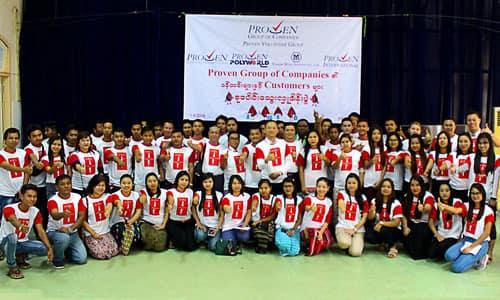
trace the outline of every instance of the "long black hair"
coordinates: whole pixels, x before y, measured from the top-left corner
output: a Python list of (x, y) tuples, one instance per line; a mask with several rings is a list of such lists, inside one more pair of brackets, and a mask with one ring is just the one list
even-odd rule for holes
[[(386, 147), (388, 152), (395, 151), (400, 151), (402, 148), (402, 144), (400, 135), (396, 132), (392, 132), (388, 134), (387, 133), (386, 142)], [(398, 140), (398, 146), (396, 150), (392, 150), (389, 146), (389, 139), (393, 136), (395, 136)]]
[[(416, 135), (418, 134), (414, 134), (410, 136), (408, 148), (411, 155), (411, 171), (412, 175), (415, 175), (417, 171), (417, 167), (416, 156), (417, 154), (419, 155), (422, 162), (423, 169), (424, 168), (425, 168), (427, 164), (427, 156), (425, 152), (424, 145), (424, 143), (421, 137), (422, 136)], [(413, 139), (417, 139), (420, 145), (420, 151), (416, 152), (411, 149), (411, 140)]]
[[(485, 172), (485, 174), (487, 174), (491, 172), (494, 172), (495, 164), (495, 155), (493, 147), (493, 143), (491, 135), (483, 132), (478, 135), (477, 140), (477, 144), (480, 144), (479, 143), (481, 139), (487, 139), (487, 140), (489, 144), (489, 148), (486, 154), (487, 156), (487, 164)], [(480, 145), (476, 145), (476, 151), (474, 161), (474, 171), (476, 174), (480, 174), (480, 169), (481, 159), (482, 155), (479, 150), (479, 146)]]
[(379, 189), (377, 191), (375, 198), (375, 203), (376, 213), (380, 213), (383, 207), (384, 201), (384, 197), (381, 192), (381, 188), (384, 182), (389, 182), (391, 187), (391, 193), (386, 204), (387, 206), (388, 212), (390, 212), (393, 203), (396, 198), (396, 194), (393, 181), (389, 178), (384, 178), (381, 182)]
[(186, 176), (188, 177), (188, 180), (190, 180), (190, 176), (188, 172), (184, 170), (181, 171), (176, 175), (173, 185), (174, 188), (177, 188), (178, 186), (179, 181), (181, 177)]
[(447, 132), (443, 131), (442, 131), (438, 133), (436, 137), (436, 143), (434, 153), (434, 163), (437, 167), (439, 154), (441, 154), (443, 153), (441, 148), (439, 145), (439, 139), (441, 135), (445, 135), (445, 136), (447, 140), (447, 145), (445, 151), (447, 152), (445, 152), (448, 156), (451, 152), (451, 143), (450, 138)]
[(363, 205), (363, 199), (362, 188), (360, 179), (358, 175), (354, 173), (350, 173), (346, 178), (345, 185), (345, 191), (348, 196), (348, 201), (351, 202), (351, 196), (347, 188), (347, 181), (352, 178), (353, 178), (357, 181), (358, 187), (356, 191), (354, 196), (360, 210), (361, 212)]
[[(384, 145), (383, 140), (383, 136), (382, 134), (383, 132), (381, 127), (377, 125), (372, 125), (369, 131), (369, 140), (370, 152), (369, 156), (372, 160), (376, 153), (375, 152), (376, 148), (379, 148), (380, 158), (383, 167), (385, 166), (386, 162), (386, 158)], [(372, 138), (374, 131), (379, 131), (380, 135), (381, 138), (379, 142), (375, 143)]]
[(306, 136), (306, 143), (304, 147), (304, 168), (305, 168), (307, 164), (307, 160), (308, 154), (311, 148), (311, 146), (308, 140), (309, 136), (313, 133), (316, 133), (318, 137), (318, 144), (317, 148), (320, 154), (321, 152), (320, 146), (321, 142), (321, 136), (318, 131), (319, 130), (313, 129), (309, 131)]
[(48, 143), (47, 155), (49, 160), (49, 164), (52, 165), (54, 161), (54, 153), (52, 152), (51, 145), (57, 140), (59, 140), (61, 144), (61, 149), (59, 153), (59, 158), (60, 156), (61, 161), (65, 166), (66, 164), (65, 154), (64, 147), (64, 142), (61, 136), (57, 134), (58, 135), (52, 136), (54, 137), (49, 138)]
[(475, 220), (480, 220), (483, 216), (486, 204), (486, 192), (482, 184), (477, 183), (473, 183), (470, 188), (469, 191), (469, 207), (467, 213), (467, 221), (472, 222), (473, 220), (473, 214), (475, 202), (472, 199), (471, 193), (473, 188), (478, 190), (481, 194), (482, 196), (482, 200), (480, 203), (479, 213), (477, 215), (477, 219)]
[(87, 187), (87, 195), (91, 195), (92, 194), (94, 189), (99, 183), (104, 182), (106, 187), (105, 192), (107, 192), (109, 180), (108, 181), (108, 177), (100, 174), (96, 174), (98, 175), (93, 176), (90, 180)]
[[(413, 197), (417, 197), (417, 205), (419, 204), (423, 204), (423, 198), (426, 192), (425, 185), (424, 181), (422, 177), (417, 175), (413, 175), (410, 180), (410, 187), (412, 181), (417, 181), (421, 188), (421, 191), (419, 195), (413, 195), (411, 192), (411, 187), (407, 194), (406, 193), (405, 200), (403, 206), (403, 210), (405, 217), (409, 219), (410, 217), (412, 207)], [(418, 219), (422, 216), (422, 212), (421, 212), (417, 209), (415, 209), (414, 215), (416, 219)]]
[[(200, 213), (203, 209), (206, 198), (207, 195), (205, 190), (203, 187), (203, 183), (205, 180), (212, 179), (213, 183), (214, 181), (214, 177), (213, 173), (203, 173), (201, 177), (202, 186), (201, 193), (200, 201), (198, 206), (198, 210)], [(215, 211), (218, 211), (219, 207), (219, 200), (217, 197), (216, 190), (212, 186), (211, 195)]]
[(241, 195), (244, 193), (245, 187), (245, 183), (241, 176), (237, 174), (233, 174), (235, 175), (231, 175), (229, 180), (228, 187), (229, 194), (233, 195), (232, 184), (234, 180), (236, 180), (242, 184), (242, 188), (240, 192), (240, 196)]
[[(449, 188), (450, 192), (450, 197), (447, 202), (446, 204), (453, 207), (454, 205), (454, 199), (451, 194), (451, 187), (449, 183), (447, 182), (442, 182), (439, 187), (439, 191), (443, 185), (447, 186)], [(446, 221), (450, 221), (452, 218), (453, 217), (452, 214), (448, 213), (446, 213)], [(438, 221), (440, 218), (441, 213), (440, 215), (439, 207), (438, 207), (437, 217)], [(439, 193), (439, 197), (441, 198), (441, 202), (442, 200), (441, 196)]]
[[(473, 144), (472, 139), (469, 133), (468, 132), (464, 132), (464, 133), (459, 134), (457, 140), (457, 150), (456, 155), (464, 155), (468, 154), (473, 153)], [(469, 149), (465, 152), (464, 152), (460, 149), (459, 144), (460, 139), (463, 135), (465, 137), (469, 140), (470, 144)]]
[[(161, 190), (159, 184), (159, 179), (157, 174), (153, 172), (149, 172), (145, 177), (145, 189), (149, 197), (151, 198), (159, 196), (161, 194)], [(158, 185), (156, 193), (152, 193), (154, 192), (148, 187), (147, 182), (148, 178), (152, 176), (155, 177), (158, 183)]]

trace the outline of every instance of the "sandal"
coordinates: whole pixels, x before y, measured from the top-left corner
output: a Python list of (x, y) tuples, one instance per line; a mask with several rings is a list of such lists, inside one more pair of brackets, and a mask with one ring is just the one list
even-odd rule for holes
[(398, 250), (395, 248), (391, 248), (388, 253), (387, 256), (389, 258), (396, 258), (398, 255)]
[(3, 261), (5, 258), (4, 254), (1, 252), (0, 253), (0, 261)]
[(9, 268), (9, 272), (6, 275), (10, 277), (12, 279), (20, 279), (24, 278), (24, 276), (21, 271), (16, 267), (12, 267), (14, 268)]
[(31, 265), (30, 264), (26, 262), (24, 257), (19, 257), (16, 259), (16, 263), (18, 268), (26, 270), (27, 269), (31, 269)]

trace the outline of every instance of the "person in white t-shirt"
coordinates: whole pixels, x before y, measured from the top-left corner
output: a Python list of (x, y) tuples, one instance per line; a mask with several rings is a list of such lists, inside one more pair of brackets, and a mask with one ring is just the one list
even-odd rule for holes
[(117, 244), (110, 232), (109, 218), (112, 210), (112, 206), (108, 206), (108, 198), (109, 194), (106, 191), (107, 179), (102, 175), (96, 175), (90, 179), (88, 186), (88, 196), (83, 198), (83, 204), (87, 211), (87, 218), (83, 223), (83, 232), (85, 236), (84, 241), (88, 249), (88, 254), (97, 259), (109, 259), (117, 255), (119, 251)]
[(250, 229), (249, 225), (252, 213), (251, 208), (251, 200), (250, 195), (244, 192), (244, 182), (239, 175), (234, 175), (230, 177), (229, 184), (229, 193), (224, 196), (220, 204), (221, 209), (221, 213), (224, 217), (222, 225), (222, 234), (221, 236), (223, 240), (227, 240), (244, 242), (248, 242), (250, 238)]
[(190, 251), (197, 249), (197, 244), (194, 238), (194, 221), (192, 217), (193, 191), (189, 188), (190, 178), (188, 171), (180, 171), (177, 175), (174, 181), (173, 187), (167, 191), (167, 202), (169, 207), (171, 207), (166, 228), (169, 238), (174, 244), (176, 249)]
[(49, 213), (49, 218), (47, 228), (47, 234), (54, 248), (54, 257), (53, 266), (57, 269), (64, 269), (64, 259), (67, 253), (70, 261), (77, 264), (85, 264), (87, 260), (87, 252), (84, 244), (80, 237), (78, 230), (81, 226), (86, 216), (86, 210), (82, 198), (79, 194), (72, 193), (71, 177), (64, 173), (56, 178), (57, 193), (49, 198), (47, 205)]
[(278, 215), (275, 222), (276, 226), (275, 240), (275, 244), (279, 251), (280, 256), (295, 256), (299, 254), (300, 250), (300, 227), (302, 222), (303, 210), (302, 201), (303, 203), (303, 198), (296, 193), (294, 180), (288, 176), (283, 182), (283, 194), (276, 197), (276, 201), (275, 208)]
[(269, 246), (273, 244), (275, 231), (274, 220), (276, 217), (276, 212), (275, 208), (276, 196), (271, 194), (272, 188), (268, 179), (261, 179), (258, 184), (259, 188), (259, 192), (252, 195), (251, 202), (252, 211), (251, 226), (251, 232), (257, 244), (255, 249), (256, 253), (265, 254)]
[[(28, 269), (32, 266), (25, 261), (27, 255), (30, 254), (38, 256), (47, 256), (47, 260), (50, 264), (54, 257), (53, 249), (50, 243), (42, 225), (42, 218), (38, 209), (34, 206), (37, 200), (37, 187), (31, 184), (28, 184), (21, 187), (20, 192), (20, 202), (8, 205), (3, 208), (0, 229), (0, 247), (4, 252), (6, 256), (9, 269), (7, 276), (13, 279), (20, 279), (25, 277), (19, 269)], [(41, 241), (37, 240), (29, 240), (28, 236), (34, 226)]]
[(451, 262), (451, 270), (456, 273), (461, 273), (466, 271), (474, 266), (479, 270), (483, 270), (487, 267), (488, 261), (488, 243), (490, 236), (491, 229), (494, 223), (494, 215), (493, 211), (486, 203), (488, 199), (484, 188), (481, 184), (475, 183), (470, 188), (469, 202), (464, 204), (464, 209), (462, 209), (462, 216), (465, 222), (463, 233), (463, 239), (459, 242), (449, 248), (445, 254), (445, 259)]
[(68, 174), (68, 170), (66, 164), (66, 159), (65, 152), (63, 146), (63, 140), (61, 136), (57, 135), (57, 136), (49, 138), (47, 145), (48, 149), (47, 155), (43, 156), (41, 161), (44, 166), (44, 169), (47, 174), (46, 179), (46, 190), (47, 200), (51, 197), (56, 194), (56, 181), (59, 176), (64, 174)]
[(430, 215), (429, 223), (429, 227), (434, 236), (429, 247), (429, 257), (434, 258), (443, 259), (445, 252), (458, 241), (461, 236), (462, 230), (462, 219), (461, 215), (464, 208), (462, 200), (457, 198), (452, 197), (450, 184), (445, 182), (439, 186), (439, 192), (435, 206)]
[(223, 217), (219, 212), (220, 211), (219, 207), (223, 194), (214, 190), (214, 181), (212, 173), (207, 173), (202, 175), (202, 190), (195, 192), (193, 199), (192, 213), (193, 217), (196, 222), (195, 233), (195, 239), (197, 243), (207, 240), (208, 249), (215, 252), (216, 246), (216, 242), (220, 240)]
[(401, 237), (401, 230), (400, 226), (403, 215), (403, 211), (401, 203), (396, 197), (396, 192), (393, 181), (389, 177), (382, 180), (376, 196), (371, 201), (370, 208), (368, 214), (368, 219), (373, 225), (367, 226), (366, 239), (367, 243), (375, 244), (386, 245), (389, 250), (387, 254), (387, 258), (396, 258), (398, 254), (396, 243)]

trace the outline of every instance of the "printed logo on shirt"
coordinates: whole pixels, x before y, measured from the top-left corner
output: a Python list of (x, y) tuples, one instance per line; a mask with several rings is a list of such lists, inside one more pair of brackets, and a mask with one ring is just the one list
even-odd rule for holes
[(219, 166), (220, 162), (220, 151), (217, 149), (208, 149), (210, 150), (209, 153), (208, 165), (211, 166)]
[(184, 168), (184, 154), (182, 153), (174, 153), (173, 158), (173, 165), (172, 165), (174, 170), (183, 170)]
[[(9, 158), (8, 160), (9, 164), (14, 166), (19, 167), (21, 166), (20, 163), (19, 159), (16, 157), (14, 158)], [(17, 178), (22, 176), (22, 171), (11, 171), (10, 174), (11, 178)]]
[(133, 200), (129, 200), (127, 199), (122, 201), (122, 212), (121, 217), (129, 218), (132, 216), (133, 204)]
[(95, 220), (98, 222), (102, 221), (106, 219), (105, 212), (105, 208), (103, 200), (98, 202), (94, 202), (93, 205), (94, 212), (95, 216)]
[(474, 235), (475, 235), (477, 226), (477, 218), (478, 214), (476, 213), (474, 213), (472, 219), (472, 221), (467, 221), (466, 228), (466, 232), (471, 234)]
[(395, 157), (397, 156), (392, 155), (388, 155), (387, 158), (386, 172), (388, 172), (393, 173), (395, 169), (395, 167), (390, 163), (397, 158)]
[(275, 155), (274, 156), (274, 158), (271, 163), (272, 163), (272, 166), (281, 166), (282, 164), (281, 152), (280, 148), (271, 148), (269, 152), (269, 154)]
[(296, 209), (295, 205), (293, 204), (286, 204), (285, 208), (286, 208), (285, 222), (286, 221), (288, 223), (293, 222), (295, 221)]
[(441, 222), (442, 220), (444, 230), (449, 230), (452, 228), (453, 222), (451, 217), (448, 221), (447, 216), (448, 216), (447, 212), (442, 212), (441, 215)]
[(410, 217), (414, 219), (415, 219), (415, 212), (417, 208), (418, 202), (416, 201), (412, 201), (410, 213)]
[(212, 199), (205, 199), (203, 207), (203, 215), (206, 217), (212, 217), (215, 215), (215, 211), (213, 201)]
[(353, 169), (353, 165), (352, 158), (351, 156), (347, 156), (342, 160), (341, 165), (341, 170), (344, 171), (349, 171)]
[(288, 147), (292, 155), (293, 162), (296, 163), (297, 156), (297, 152), (296, 147), (295, 145), (288, 145)]
[(254, 155), (253, 154), (252, 161), (252, 171), (258, 171), (256, 172), (260, 171), (257, 165), (257, 157)]
[[(445, 158), (438, 158), (437, 166), (440, 168), (444, 163), (447, 159)], [(448, 169), (443, 170), (445, 171), (441, 170), (438, 175), (438, 176), (442, 176), (447, 177), (449, 176), (448, 171)]]
[[(102, 149), (103, 153), (102, 151), (103, 155), (106, 151), (107, 150), (111, 148), (112, 147), (107, 146), (103, 146), (103, 151)], [(106, 157), (105, 155), (104, 157), (104, 164), (109, 164), (109, 161)]]
[(178, 197), (177, 201), (177, 205), (176, 214), (179, 216), (186, 216), (188, 211), (188, 198), (184, 197)]
[(386, 204), (383, 204), (383, 206), (380, 212), (379, 219), (382, 221), (390, 221), (390, 218), (387, 207), (386, 208)]
[(240, 158), (241, 156), (237, 155), (239, 156), (234, 156), (234, 162), (236, 167), (236, 171), (239, 173), (245, 172), (244, 163), (245, 162), (240, 162)]
[[(21, 231), (18, 229), (17, 228), (15, 232), (18, 237), (18, 240), (25, 239), (27, 235), (28, 234)], [(28, 226), (29, 224), (29, 219), (23, 218), (18, 218), (18, 221), (25, 226)]]
[[(471, 164), (470, 157), (467, 157), (467, 159), (459, 159), (458, 162), (459, 167), (467, 164), (469, 167), (470, 169)], [(470, 174), (469, 168), (468, 170), (464, 172), (458, 173), (458, 178), (461, 179), (468, 179), (469, 177), (469, 172)]]
[(159, 216), (160, 214), (160, 208), (161, 206), (160, 199), (156, 198), (151, 198), (150, 201), (150, 205), (149, 210), (151, 215), (155, 216)]
[(487, 164), (485, 163), (480, 163), (479, 172), (479, 174), (476, 174), (475, 178), (475, 182), (478, 183), (482, 184), (486, 184), (487, 178), (486, 169), (487, 171)]
[(242, 219), (243, 217), (243, 201), (235, 201), (233, 204), (233, 206), (232, 219), (235, 220)]
[(319, 157), (319, 153), (315, 153), (311, 155), (311, 169), (314, 171), (320, 171), (322, 168), (322, 162), (320, 158)]
[(267, 204), (262, 204), (262, 208), (260, 212), (260, 217), (261, 219), (266, 217), (270, 215), (271, 211), (271, 205)]
[(149, 149), (145, 149), (144, 152), (144, 157), (143, 161), (144, 163), (144, 167), (151, 168), (152, 168), (155, 166), (154, 157), (154, 150)]
[(376, 160), (375, 167), (375, 171), (378, 172), (382, 171), (382, 166), (381, 157), (380, 153), (376, 153), (378, 154), (375, 154)]
[(117, 165), (117, 170), (127, 170), (128, 168), (128, 163), (127, 156), (126, 152), (117, 152), (116, 157), (123, 162), (123, 166), (121, 166)]
[(93, 157), (86, 157), (84, 158), (85, 170), (85, 174), (88, 175), (95, 174), (96, 172), (96, 163)]
[(357, 202), (350, 201), (347, 203), (346, 204), (345, 219), (350, 221), (354, 221), (356, 219), (357, 203)]
[(311, 221), (318, 222), (322, 223), (324, 219), (326, 211), (326, 206), (323, 204), (316, 204), (316, 211)]
[(73, 203), (64, 203), (62, 207), (63, 212), (68, 211), (69, 209), (70, 215), (71, 216), (63, 218), (63, 224), (65, 225), (69, 225), (74, 223), (76, 218), (75, 209)]

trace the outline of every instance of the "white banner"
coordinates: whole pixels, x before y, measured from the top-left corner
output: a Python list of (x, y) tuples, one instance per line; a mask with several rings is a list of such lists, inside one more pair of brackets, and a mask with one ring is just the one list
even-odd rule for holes
[(313, 109), (337, 122), (353, 111), (359, 112), (360, 103), (362, 18), (344, 17), (333, 18), (319, 17), (247, 16), (197, 15), (186, 15), (185, 47), (184, 100), (184, 118), (193, 119), (198, 118), (212, 121), (220, 114), (234, 117), (240, 121), (256, 121), (267, 119), (294, 121), (303, 118), (313, 122)]

